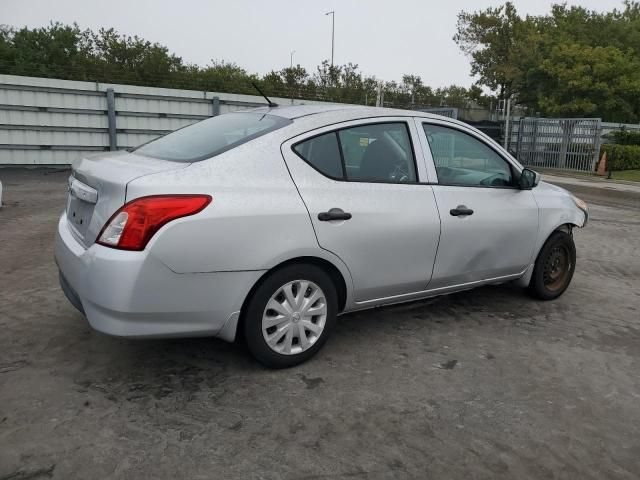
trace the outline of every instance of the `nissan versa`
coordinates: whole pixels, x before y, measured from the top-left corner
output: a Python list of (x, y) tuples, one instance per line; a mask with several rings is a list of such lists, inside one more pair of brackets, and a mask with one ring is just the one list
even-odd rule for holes
[(83, 158), (73, 165), (66, 210), (59, 220), (55, 251), (62, 288), (72, 304), (85, 314), (92, 328), (111, 335), (132, 337), (215, 336), (230, 341), (243, 336), (252, 354), (267, 367), (293, 366), (313, 356), (326, 342), (340, 313), (450, 293), (482, 285), (514, 281), (545, 301), (563, 294), (573, 276), (577, 257), (571, 231), (587, 224), (587, 205), (561, 188), (539, 181), (539, 174), (523, 167), (490, 138), (461, 122), (420, 112), (373, 108), (310, 105), (259, 109), (213, 117), (169, 134), (133, 150)]

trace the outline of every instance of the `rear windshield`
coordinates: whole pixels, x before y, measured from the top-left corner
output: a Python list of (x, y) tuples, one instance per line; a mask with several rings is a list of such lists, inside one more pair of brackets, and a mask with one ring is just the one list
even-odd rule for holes
[(138, 147), (135, 151), (140, 154), (162, 159), (179, 162), (196, 162), (216, 155), (291, 123), (291, 120), (278, 116), (259, 113), (245, 112), (247, 113), (232, 113), (216, 116), (185, 127)]

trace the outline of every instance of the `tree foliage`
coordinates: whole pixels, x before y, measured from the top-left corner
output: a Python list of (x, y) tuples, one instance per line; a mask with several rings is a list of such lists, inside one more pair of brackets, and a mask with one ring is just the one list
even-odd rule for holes
[[(267, 95), (375, 105), (380, 80), (372, 76), (363, 75), (357, 64), (332, 65), (326, 59), (312, 73), (299, 65), (271, 71), (262, 76), (251, 73), (235, 63), (213, 59), (209, 65), (201, 66), (185, 63), (183, 59), (171, 53), (165, 46), (147, 41), (139, 37), (122, 35), (113, 29), (83, 30), (76, 25), (53, 23), (46, 27), (13, 29), (7, 26), (0, 26), (0, 73), (79, 80), (247, 94), (256, 94), (252, 83), (259, 85)], [(404, 75), (401, 82), (383, 82), (385, 105), (405, 107), (410, 105), (439, 106), (467, 106), (480, 99), (477, 88), (469, 90), (455, 86), (434, 90), (424, 84), (418, 75)]]
[(640, 118), (640, 2), (626, 0), (622, 9), (609, 12), (597, 12), (574, 6), (554, 5), (548, 15), (536, 17), (519, 15), (510, 1), (499, 7), (473, 12), (461, 12), (458, 17), (457, 32), (454, 39), (471, 60), (472, 74), (477, 76), (479, 85), (489, 89), (501, 98), (511, 98), (531, 111), (549, 116), (572, 116), (601, 117), (608, 121), (637, 122)]

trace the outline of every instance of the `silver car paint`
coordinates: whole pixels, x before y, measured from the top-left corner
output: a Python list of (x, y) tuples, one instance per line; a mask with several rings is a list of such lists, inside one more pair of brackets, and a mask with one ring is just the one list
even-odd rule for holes
[[(442, 213), (441, 239), (433, 274), (432, 287), (436, 288), (522, 273), (531, 261), (538, 230), (538, 211), (532, 192), (513, 189), (495, 188), (473, 188), (437, 185), (433, 187), (439, 208)], [(449, 210), (454, 209), (461, 205), (474, 210), (473, 215), (456, 217), (448, 214)]]
[(317, 242), (307, 212), (279, 154), (279, 143), (262, 136), (254, 141), (228, 151), (209, 161), (198, 162), (185, 169), (146, 176), (132, 181), (128, 187), (127, 198), (131, 199), (161, 191), (168, 193), (206, 193), (213, 197), (212, 204), (201, 213), (196, 223), (190, 217), (168, 224), (161, 235), (155, 236), (151, 250), (172, 270), (179, 273), (268, 269), (287, 252), (317, 250)]
[(571, 193), (560, 187), (544, 182), (540, 182), (538, 186), (532, 190), (537, 203), (539, 210), (540, 223), (535, 250), (536, 255), (552, 232), (562, 225), (572, 225), (581, 227), (585, 225), (587, 220), (587, 214), (578, 208), (573, 201)]
[[(358, 302), (412, 292), (425, 289), (431, 277), (440, 234), (440, 219), (431, 186), (418, 184), (366, 183), (334, 181), (326, 177), (314, 169), (293, 152), (292, 145), (306, 138), (310, 134), (302, 134), (282, 144), (282, 152), (293, 179), (305, 203), (321, 247), (332, 252), (344, 261), (351, 273), (355, 290), (354, 299)], [(318, 220), (318, 214), (333, 208), (340, 208), (354, 216), (350, 220), (325, 222)], [(371, 120), (359, 120), (337, 124), (313, 131), (313, 135), (340, 128), (345, 128), (371, 122)], [(417, 139), (414, 123), (405, 117), (381, 117), (378, 121), (407, 123), (415, 144)], [(424, 178), (426, 173), (423, 168), (418, 170), (419, 178)]]
[(246, 294), (264, 272), (222, 272), (203, 274), (177, 274), (171, 271), (150, 251), (134, 252), (111, 249), (95, 244), (87, 249), (71, 234), (65, 214), (60, 218), (54, 250), (56, 261), (61, 270), (80, 298), (87, 318), (94, 329), (114, 336), (141, 337), (188, 336), (215, 335), (221, 330), (232, 313), (240, 310)]
[[(332, 182), (319, 174), (287, 148), (295, 141), (347, 123), (369, 122), (391, 117), (414, 122), (413, 116), (469, 131), (496, 149), (520, 171), (522, 167), (492, 140), (460, 122), (426, 114), (385, 109), (307, 106), (278, 108), (271, 113), (298, 118), (290, 125), (213, 158), (190, 165), (156, 160), (124, 153), (91, 163), (87, 159), (78, 163), (76, 177), (111, 188), (114, 197), (102, 205), (99, 187), (97, 213), (91, 221), (91, 235), (94, 239), (106, 220), (125, 202), (141, 196), (165, 193), (205, 193), (213, 196), (213, 204), (195, 216), (183, 218), (162, 227), (143, 252), (125, 252), (93, 244), (90, 237), (82, 243), (72, 236), (64, 214), (60, 221), (55, 253), (59, 266), (80, 297), (90, 322), (97, 329), (114, 335), (154, 336), (216, 334), (229, 341), (234, 337), (240, 309), (249, 291), (265, 273), (283, 262), (302, 257), (314, 257), (333, 264), (345, 280), (347, 295), (344, 311), (427, 297), (480, 285), (516, 279), (530, 274), (530, 266), (549, 233), (564, 224), (583, 225), (584, 216), (567, 193), (542, 184), (531, 191), (487, 189), (487, 194), (458, 192), (485, 211), (502, 206), (497, 197), (513, 195), (509, 199), (511, 212), (495, 212), (516, 223), (511, 231), (505, 221), (495, 220), (491, 227), (481, 227), (483, 240), (495, 242), (495, 247), (478, 244), (465, 260), (446, 257), (438, 264), (436, 249), (441, 216), (445, 236), (448, 219), (446, 203), (456, 203), (454, 188), (435, 185), (435, 169), (419, 121), (411, 129), (421, 185), (400, 185)], [(314, 219), (318, 211), (348, 203), (354, 213), (367, 217), (355, 224), (355, 238), (345, 237), (346, 246), (339, 243), (344, 225), (321, 225)], [(387, 243), (372, 247), (377, 268), (371, 268), (357, 251), (373, 238), (380, 238)], [(539, 217), (518, 218), (532, 205), (531, 199), (539, 205)], [(331, 188), (331, 203), (323, 205), (320, 184)], [(479, 266), (481, 271), (470, 275), (462, 270)], [(501, 264), (500, 252), (509, 252), (509, 260)], [(397, 239), (405, 228), (411, 238)], [(470, 240), (476, 233), (474, 228), (465, 230)], [(402, 207), (406, 208), (400, 218), (393, 217)], [(458, 227), (472, 218), (459, 219)], [(114, 173), (114, 157), (120, 168)], [(429, 284), (434, 264), (436, 274)], [(390, 281), (386, 285), (375, 277)]]
[(162, 171), (180, 169), (184, 168), (188, 165), (140, 156), (124, 151), (107, 154), (109, 160), (105, 162), (105, 154), (99, 154), (80, 159), (73, 164), (74, 176), (80, 181), (93, 187), (97, 192), (97, 201), (93, 207), (91, 221), (86, 233), (83, 237), (74, 232), (77, 239), (86, 246), (93, 244), (97, 236), (106, 222), (117, 209), (121, 207), (125, 200), (127, 184), (133, 179)]
[[(430, 288), (439, 288), (522, 274), (531, 262), (538, 233), (538, 207), (531, 190), (521, 190), (517, 188), (433, 185), (433, 190), (441, 216), (441, 238)], [(452, 127), (451, 122), (431, 119), (417, 119), (418, 129), (423, 135), (421, 142), (425, 162), (430, 166), (434, 165), (430, 149), (424, 135), (423, 123)], [(466, 206), (475, 212), (470, 216), (452, 216), (447, 213), (458, 206)], [(522, 168), (492, 142), (490, 146), (519, 172)], [(457, 126), (457, 129), (487, 143), (474, 129)]]

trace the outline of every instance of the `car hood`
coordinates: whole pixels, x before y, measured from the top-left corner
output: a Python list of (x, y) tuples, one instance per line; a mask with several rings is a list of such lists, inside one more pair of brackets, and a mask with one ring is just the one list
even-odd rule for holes
[(544, 181), (540, 181), (536, 189), (540, 191), (544, 191), (549, 193), (554, 192), (558, 194), (562, 194), (570, 196), (573, 195), (569, 191), (563, 188), (553, 184)]

